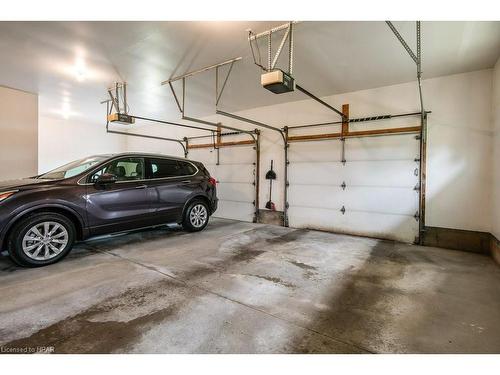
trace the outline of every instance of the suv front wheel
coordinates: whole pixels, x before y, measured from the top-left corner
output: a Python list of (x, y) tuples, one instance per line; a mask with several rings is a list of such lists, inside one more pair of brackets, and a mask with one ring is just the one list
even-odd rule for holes
[(31, 215), (15, 224), (11, 233), (8, 248), (9, 254), (13, 261), (22, 266), (35, 267), (48, 265), (57, 262), (66, 256), (70, 251), (75, 240), (75, 227), (72, 221), (65, 216), (57, 213), (48, 212), (44, 212)]

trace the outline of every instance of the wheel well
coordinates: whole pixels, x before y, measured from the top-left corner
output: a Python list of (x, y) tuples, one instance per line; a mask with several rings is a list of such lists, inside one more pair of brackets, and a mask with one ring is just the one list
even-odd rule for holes
[(198, 195), (193, 197), (185, 204), (182, 216), (184, 218), (186, 211), (190, 204), (195, 200), (202, 200), (207, 206), (211, 216), (212, 212), (211, 211), (211, 207), (209, 199), (205, 196), (201, 195)]
[(4, 238), (4, 242), (1, 247), (3, 250), (6, 246), (10, 236), (11, 232), (14, 227), (16, 223), (34, 214), (41, 213), (57, 213), (65, 216), (72, 221), (75, 227), (76, 233), (76, 239), (80, 241), (83, 237), (83, 230), (82, 225), (78, 218), (75, 214), (68, 210), (63, 208), (53, 207), (47, 207), (43, 208), (40, 208), (26, 213), (21, 216), (14, 221), (11, 225)]

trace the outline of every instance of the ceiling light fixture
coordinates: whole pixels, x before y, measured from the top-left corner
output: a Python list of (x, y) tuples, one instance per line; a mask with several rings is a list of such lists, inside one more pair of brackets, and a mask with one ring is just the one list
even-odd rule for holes
[(86, 66), (86, 64), (83, 58), (81, 57), (77, 57), (73, 68), (73, 72), (78, 82), (82, 82), (87, 78), (88, 74), (88, 70)]
[(63, 102), (62, 107), (60, 113), (63, 118), (67, 120), (70, 116), (72, 112), (71, 111), (71, 110), (69, 102)]

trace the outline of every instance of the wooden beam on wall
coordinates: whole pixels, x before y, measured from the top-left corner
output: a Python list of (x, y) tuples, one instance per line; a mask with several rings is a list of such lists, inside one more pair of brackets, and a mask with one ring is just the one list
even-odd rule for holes
[(222, 143), (221, 128), (220, 126), (217, 126), (216, 138), (216, 142), (219, 144)]
[(342, 129), (341, 127), (342, 136), (346, 136), (349, 132), (349, 121), (348, 123), (349, 115), (349, 104), (343, 104), (342, 107), (342, 112), (345, 117), (343, 118), (342, 123)]
[(357, 137), (362, 136), (379, 135), (392, 134), (409, 133), (420, 132), (420, 126), (415, 126), (411, 127), (407, 127), (383, 129), (379, 129), (359, 131), (354, 131), (348, 132), (346, 136), (349, 137)]
[(398, 134), (411, 133), (416, 133), (420, 132), (420, 126), (415, 126), (411, 127), (404, 127), (398, 128), (380, 129), (357, 131), (349, 131), (344, 134), (342, 132), (322, 134), (313, 134), (305, 135), (289, 136), (288, 138), (289, 142), (299, 141), (320, 140), (329, 139), (333, 139), (345, 137), (361, 137), (365, 136), (386, 135)]
[(231, 146), (246, 145), (255, 144), (255, 140), (241, 140), (243, 141), (222, 142), (216, 143), (196, 144), (190, 144), (188, 145), (188, 149), (204, 148), (214, 148)]
[(339, 138), (343, 135), (339, 132), (336, 133), (318, 134), (303, 135), (291, 136), (288, 137), (288, 141), (292, 142), (295, 141), (317, 140), (326, 139), (330, 139)]

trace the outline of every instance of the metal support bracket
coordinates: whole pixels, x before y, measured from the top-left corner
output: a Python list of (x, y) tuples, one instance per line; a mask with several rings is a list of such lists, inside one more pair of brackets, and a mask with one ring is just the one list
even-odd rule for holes
[(388, 21), (386, 21), (386, 23), (403, 46), (410, 56), (414, 61), (417, 66), (419, 64), (417, 56), (415, 54), (401, 35), (397, 29), (393, 24), (392, 22)]
[[(293, 72), (293, 25), (299, 22), (296, 21), (290, 22), (260, 33), (255, 35), (250, 29), (248, 38), (254, 59), (254, 63), (262, 69), (266, 71), (270, 71), (274, 70), (287, 40), (289, 45), (288, 66), (288, 72), (291, 76)], [(263, 66), (260, 60), (260, 52), (257, 40), (263, 37), (267, 37), (267, 67)], [(285, 32), (281, 39), (280, 43), (276, 52), (273, 58), (272, 47), (272, 36), (277, 33), (284, 30)], [(253, 49), (252, 42), (255, 42), (259, 57), (259, 61), (257, 62), (253, 53)]]
[[(107, 89), (107, 91), (110, 98), (111, 106), (108, 106), (108, 114), (112, 114), (113, 108), (115, 108), (116, 112), (120, 114), (128, 114), (128, 109), (129, 107), (127, 101), (127, 82), (115, 82), (113, 87)], [(105, 103), (103, 101), (101, 104)]]
[[(235, 131), (235, 132), (248, 134), (255, 143), (256, 137), (254, 136), (254, 132), (233, 127), (196, 118), (188, 116), (186, 116), (186, 88), (187, 78), (195, 75), (204, 72), (214, 69), (216, 70), (216, 96), (215, 100), (217, 105), (221, 97), (232, 69), (234, 63), (241, 60), (242, 58), (240, 57), (232, 59), (220, 63), (209, 66), (172, 78), (161, 83), (163, 85), (168, 84), (170, 88), (177, 106), (181, 113), (181, 119), (216, 127)], [(223, 66), (230, 64), (230, 68), (226, 77), (220, 93), (218, 89), (218, 69)], [(179, 101), (172, 83), (179, 80), (182, 80), (182, 106)], [(201, 130), (215, 131), (215, 129), (208, 129), (204, 128)]]
[(233, 67), (235, 61), (231, 61), (229, 69), (227, 73), (221, 89), (219, 93), (218, 85), (219, 67), (218, 65), (216, 68), (216, 104), (215, 102), (216, 107), (216, 109), (218, 105), (223, 93), (230, 75), (232, 71)]
[(178, 80), (184, 79), (203, 72), (219, 67), (236, 62), (242, 60), (242, 57), (238, 57), (219, 63), (215, 64), (193, 71), (171, 78), (160, 83), (163, 85), (174, 82)]
[[(111, 98), (110, 100), (106, 100), (101, 102), (101, 104), (106, 104), (106, 133), (121, 135), (136, 137), (145, 138), (149, 139), (162, 140), (178, 143), (182, 147), (184, 155), (187, 157), (187, 141), (185, 146), (183, 140), (176, 139), (172, 138), (163, 137), (134, 133), (130, 132), (126, 132), (111, 130), (109, 128), (109, 120), (107, 119), (107, 115), (111, 112), (113, 107), (113, 102)], [(151, 122), (155, 120), (149, 119)], [(130, 116), (136, 118), (136, 116)]]
[(343, 120), (347, 119), (345, 115), (339, 110), (335, 108), (329, 104), (325, 102), (299, 85), (297, 84), (294, 86), (300, 91), (314, 100), (341, 116)]

